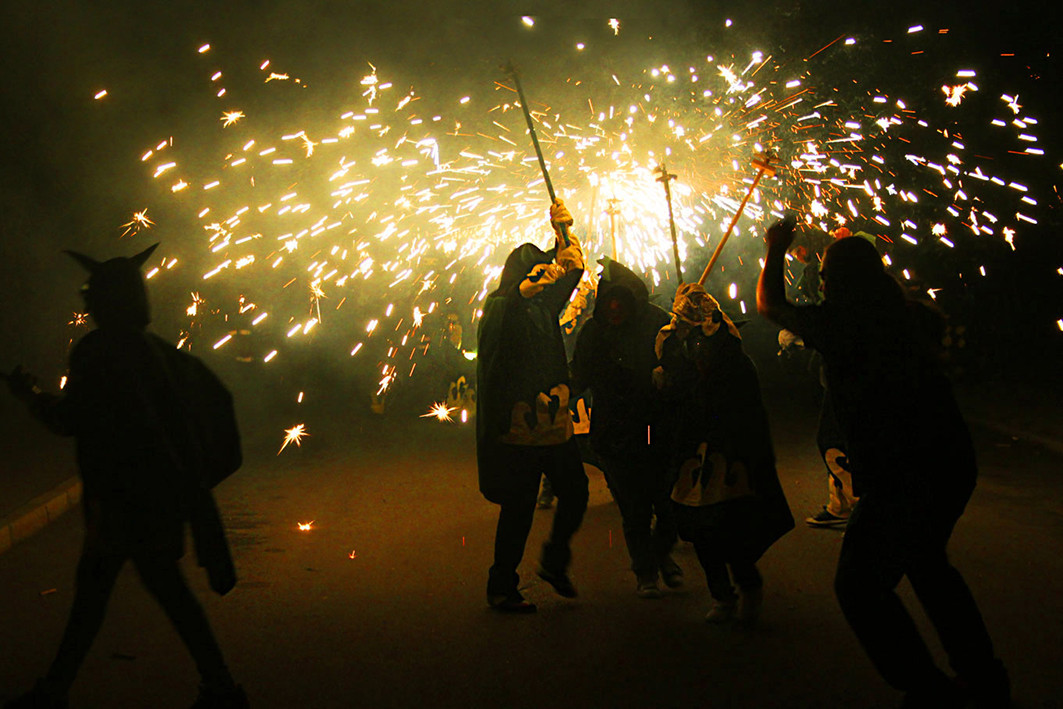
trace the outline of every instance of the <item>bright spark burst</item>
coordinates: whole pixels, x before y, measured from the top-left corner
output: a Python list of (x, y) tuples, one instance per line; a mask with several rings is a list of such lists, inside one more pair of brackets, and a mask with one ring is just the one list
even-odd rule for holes
[(220, 120), (225, 128), (235, 124), (244, 118), (245, 118), (245, 114), (239, 110), (232, 111), (228, 111), (224, 112), (219, 120)]
[(294, 443), (297, 447), (301, 446), (302, 439), (309, 436), (305, 428), (305, 424), (301, 423), (289, 429), (285, 429), (285, 437), (282, 446), (278, 452), (278, 456), (289, 444)]
[(297, 527), (299, 531), (311, 531), (312, 528), (315, 521), (313, 520), (307, 522), (301, 522), (297, 523)]
[(155, 224), (147, 215), (147, 208), (138, 212), (135, 212), (131, 220), (121, 226), (122, 232), (119, 238), (123, 238), (135, 235), (142, 229), (149, 229)]
[(608, 22), (608, 26), (613, 30), (614, 36), (618, 36), (620, 28), (620, 23), (619, 19), (615, 18), (611, 18)]
[(453, 420), (450, 415), (457, 408), (449, 408), (445, 403), (439, 402), (432, 405), (428, 413), (420, 415), (423, 418), (431, 418), (433, 417), (442, 422), (452, 422)]

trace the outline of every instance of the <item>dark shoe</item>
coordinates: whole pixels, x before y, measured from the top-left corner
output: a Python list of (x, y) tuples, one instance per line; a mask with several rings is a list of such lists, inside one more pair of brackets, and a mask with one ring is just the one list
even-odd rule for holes
[(9, 701), (4, 704), (4, 709), (67, 709), (68, 701), (66, 696), (50, 688), (46, 681), (42, 679), (37, 681), (33, 689), (21, 696)]
[(664, 583), (668, 588), (673, 589), (681, 587), (684, 582), (684, 574), (681, 568), (673, 560), (669, 559), (661, 564), (661, 576)]
[(517, 614), (526, 614), (535, 613), (537, 609), (534, 603), (529, 602), (518, 593), (512, 594), (488, 594), (487, 601), (490, 608), (499, 612)]
[(249, 709), (249, 701), (242, 687), (238, 685), (223, 689), (213, 688), (201, 684), (198, 696), (191, 709)]
[(904, 709), (962, 709), (967, 706), (966, 695), (942, 674), (940, 678), (929, 683), (925, 686), (906, 693), (900, 707)]
[(829, 527), (842, 526), (846, 525), (848, 521), (848, 517), (841, 517), (832, 514), (824, 507), (820, 512), (813, 516), (806, 518), (805, 522), (810, 526), (815, 527)]
[(664, 596), (658, 586), (656, 576), (647, 576), (638, 579), (636, 592), (638, 597), (642, 599), (659, 599)]
[(571, 580), (564, 572), (552, 572), (541, 566), (538, 572), (539, 577), (549, 583), (560, 596), (567, 598), (573, 598), (577, 597), (578, 593)]
[(958, 676), (953, 682), (968, 698), (971, 706), (977, 709), (1006, 709), (1011, 706), (1010, 680), (1007, 672), (1000, 660), (995, 660), (990, 667), (970, 677)]

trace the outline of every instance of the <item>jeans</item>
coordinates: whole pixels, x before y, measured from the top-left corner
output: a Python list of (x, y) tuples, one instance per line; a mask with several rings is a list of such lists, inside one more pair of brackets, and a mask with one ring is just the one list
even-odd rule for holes
[(588, 480), (575, 440), (571, 439), (563, 444), (555, 446), (506, 446), (506, 466), (513, 478), (512, 491), (501, 504), (495, 539), (494, 562), (489, 572), (487, 591), (488, 595), (516, 595), (520, 580), (517, 572), (533, 522), (541, 476), (546, 475), (557, 498), (557, 504), (550, 535), (543, 548), (541, 566), (554, 573), (562, 574), (567, 570), (571, 556), (569, 541), (581, 525), (588, 503)]

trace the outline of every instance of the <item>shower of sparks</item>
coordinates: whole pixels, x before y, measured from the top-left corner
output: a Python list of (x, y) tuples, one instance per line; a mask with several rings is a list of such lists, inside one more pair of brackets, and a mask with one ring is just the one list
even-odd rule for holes
[[(199, 224), (201, 232), (173, 245), (157, 278), (184, 278), (197, 283), (180, 343), (205, 347), (236, 331), (226, 348), (267, 363), (301, 347), (331, 348), (339, 360), (361, 367), (379, 398), (437, 356), (447, 313), (456, 311), (470, 333), (511, 249), (521, 243), (552, 244), (544, 203), (544, 186), (513, 89), (501, 77), (492, 90), (444, 94), (433, 102), (421, 95), (414, 81), (368, 62), (347, 72), (352, 89), (339, 109), (307, 88), (294, 95), (289, 73), (265, 60), (250, 86), (229, 86), (257, 106), (283, 105), (283, 122), (226, 110), (215, 129), (191, 157), (181, 153), (193, 140), (152, 142), (140, 155), (148, 178), (159, 186), (152, 213), (159, 222)], [(850, 53), (856, 40), (841, 35), (817, 52), (816, 63), (783, 61), (771, 52), (735, 47), (634, 69), (606, 68), (588, 52), (576, 54), (564, 81), (537, 83), (533, 118), (556, 188), (577, 220), (574, 229), (590, 263), (613, 252), (611, 235), (615, 233), (616, 257), (667, 298), (675, 286), (667, 210), (652, 169), (663, 162), (679, 177), (671, 186), (679, 253), (686, 271), (703, 267), (753, 181), (752, 159), (770, 151), (781, 157), (777, 175), (760, 180), (707, 286), (744, 314), (752, 305), (765, 224), (793, 209), (800, 215), (802, 231), (828, 234), (842, 227), (872, 236), (891, 260), (911, 269), (915, 250), (949, 250), (986, 239), (1021, 248), (1023, 230), (1037, 224), (1043, 195), (1025, 178), (1016, 160), (1059, 162), (1038, 139), (1038, 123), (1015, 92), (957, 66), (920, 88), (901, 81), (897, 91), (919, 91), (915, 99), (861, 82)], [(228, 81), (243, 72), (211, 66), (203, 81), (214, 97), (222, 72)], [(931, 43), (939, 35), (913, 27), (908, 42)], [(970, 140), (974, 127), (995, 131), (991, 144)], [(302, 424), (287, 431), (281, 450), (306, 435)], [(426, 416), (448, 421), (454, 410), (436, 403)], [(122, 228), (150, 227), (145, 208), (128, 224)], [(970, 276), (986, 270), (978, 262), (963, 267)], [(938, 300), (952, 293), (929, 282)], [(973, 92), (999, 98), (974, 102)], [(263, 316), (242, 307), (256, 302)]]
[(315, 521), (311, 520), (310, 522), (303, 522), (297, 523), (297, 527), (299, 531), (311, 531), (313, 525)]
[(282, 446), (278, 452), (278, 456), (289, 444), (294, 443), (297, 447), (301, 446), (302, 439), (309, 436), (305, 428), (305, 424), (299, 424), (291, 428), (285, 430), (285, 437)]
[(448, 407), (445, 403), (434, 403), (428, 413), (420, 415), (423, 418), (435, 418), (439, 421), (444, 422), (452, 422), (453, 420), (450, 414), (457, 409)]
[(122, 231), (120, 238), (132, 236), (138, 233), (143, 229), (149, 229), (154, 226), (154, 222), (148, 218), (146, 209), (135, 213), (130, 221), (121, 225)]
[(615, 18), (611, 18), (608, 22), (608, 26), (613, 30), (614, 36), (619, 34), (620, 27), (620, 23), (619, 19)]

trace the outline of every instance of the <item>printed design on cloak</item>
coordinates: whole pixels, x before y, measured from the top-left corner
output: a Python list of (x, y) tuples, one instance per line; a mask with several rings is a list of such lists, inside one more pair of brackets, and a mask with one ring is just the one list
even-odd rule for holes
[(566, 442), (574, 432), (569, 408), (570, 392), (567, 384), (561, 384), (552, 388), (548, 395), (542, 392), (536, 395), (534, 412), (526, 401), (519, 401), (513, 406), (509, 431), (501, 440), (505, 443), (517, 445), (555, 445)]
[(718, 451), (707, 455), (707, 444), (703, 442), (698, 447), (696, 456), (689, 459), (681, 465), (671, 496), (674, 501), (685, 506), (702, 507), (755, 495), (749, 481), (747, 468), (743, 462), (736, 461), (729, 464), (724, 455)]
[(456, 380), (450, 383), (447, 394), (446, 401), (446, 405), (448, 409), (462, 409), (470, 413), (468, 415), (474, 415), (476, 407), (476, 390), (468, 384), (464, 375), (462, 375)]
[(590, 432), (590, 424), (591, 408), (587, 407), (586, 397), (580, 396), (575, 403), (575, 409), (572, 419), (574, 435), (588, 435)]

